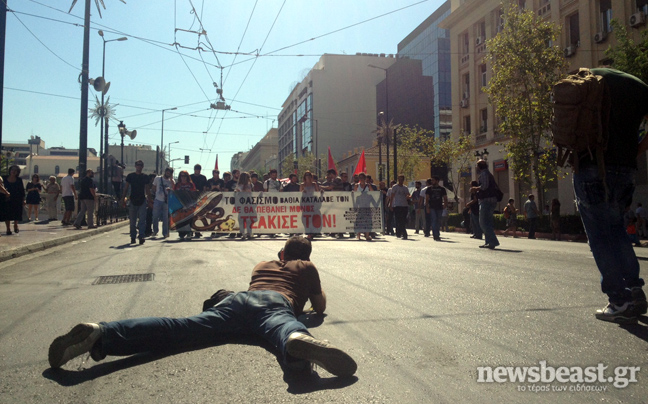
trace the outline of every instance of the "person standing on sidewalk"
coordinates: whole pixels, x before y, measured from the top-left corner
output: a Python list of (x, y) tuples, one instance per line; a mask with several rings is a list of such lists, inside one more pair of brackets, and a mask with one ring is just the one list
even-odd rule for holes
[(529, 194), (527, 200), (524, 205), (524, 215), (527, 220), (529, 225), (528, 234), (528, 239), (535, 239), (535, 233), (539, 216), (539, 212), (536, 204), (534, 198), (534, 194)]
[(55, 176), (50, 176), (49, 181), (46, 186), (47, 199), (47, 203), (48, 221), (56, 221), (58, 218), (57, 203), (59, 195), (61, 191), (59, 184), (57, 184)]
[(130, 197), (129, 212), (131, 244), (134, 244), (139, 230), (139, 245), (144, 244), (145, 240), (146, 222), (146, 196), (148, 193), (149, 182), (149, 177), (142, 172), (144, 165), (143, 160), (139, 160), (134, 163), (136, 171), (127, 176), (122, 198), (122, 204), (126, 207), (126, 197), (130, 188)]
[(73, 176), (76, 171), (72, 168), (68, 168), (68, 175), (64, 177), (61, 181), (61, 191), (62, 197), (65, 207), (65, 212), (62, 221), (62, 226), (68, 226), (72, 224), (70, 221), (72, 214), (75, 209), (75, 201), (77, 198), (77, 194), (76, 189), (74, 183), (74, 178)]
[(240, 337), (256, 335), (264, 339), (276, 348), (284, 364), (290, 369), (306, 369), (310, 363), (315, 363), (336, 376), (349, 377), (357, 371), (357, 364), (347, 353), (325, 341), (314, 338), (304, 324), (296, 319), (309, 299), (315, 312), (322, 315), (326, 308), (326, 299), (317, 269), (309, 260), (312, 249), (311, 243), (302, 237), (290, 237), (279, 253), (279, 260), (261, 262), (254, 267), (247, 292), (223, 293), (226, 297), (196, 316), (181, 318), (169, 318), (153, 317), (97, 323), (80, 323), (69, 332), (53, 340), (48, 351), (48, 360), (51, 368), (59, 368), (72, 359), (89, 352), (93, 360), (100, 361), (109, 355), (124, 356), (147, 352), (162, 352), (180, 348), (202, 348), (217, 342), (219, 336)]
[(421, 190), (422, 183), (416, 180), (415, 185), (415, 190), (412, 194), (411, 199), (412, 200), (415, 213), (415, 219), (414, 224), (415, 230), (415, 234), (419, 234), (419, 230), (422, 228), (425, 232), (425, 209), (424, 196), (422, 199)]
[(159, 231), (159, 221), (162, 220), (162, 234), (163, 238), (169, 238), (169, 222), (168, 199), (169, 191), (174, 188), (175, 183), (173, 179), (173, 169), (168, 166), (165, 170), (164, 175), (156, 177), (153, 183), (152, 192), (155, 196), (152, 221), (153, 223), (153, 236), (157, 236)]
[(403, 240), (407, 240), (408, 236), (406, 228), (407, 222), (407, 216), (409, 208), (408, 200), (410, 196), (409, 189), (404, 185), (405, 175), (398, 175), (398, 183), (391, 188), (391, 208), (394, 212), (396, 224), (396, 237), (402, 237)]
[(95, 198), (96, 194), (93, 177), (94, 175), (92, 170), (88, 169), (84, 178), (80, 182), (80, 189), (79, 198), (80, 208), (73, 226), (77, 229), (81, 229), (81, 224), (84, 218), (84, 214), (87, 216), (86, 221), (89, 229), (96, 228), (94, 224), (94, 216)]
[(477, 198), (479, 202), (479, 225), (485, 237), (485, 244), (478, 247), (493, 249), (500, 244), (494, 230), (494, 220), (493, 215), (497, 202), (497, 198), (495, 194), (497, 185), (492, 174), (489, 171), (487, 162), (483, 160), (479, 160), (477, 164), (477, 170), (479, 174), (478, 186), (473, 186), (471, 190), (477, 192)]
[(432, 234), (435, 241), (440, 241), (440, 232), (443, 210), (447, 208), (447, 193), (445, 188), (439, 185), (439, 177), (435, 176), (431, 177), (430, 185), (426, 189), (425, 201), (426, 211), (430, 218), (430, 225), (432, 229)]

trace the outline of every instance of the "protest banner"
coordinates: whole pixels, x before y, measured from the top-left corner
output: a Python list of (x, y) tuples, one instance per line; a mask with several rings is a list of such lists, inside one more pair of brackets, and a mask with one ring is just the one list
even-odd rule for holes
[(347, 233), (382, 232), (382, 199), (380, 191), (364, 192), (316, 192), (312, 193), (292, 192), (271, 193), (265, 192), (209, 192), (200, 194), (195, 191), (178, 191), (170, 191), (169, 200), (169, 208), (171, 229), (187, 228), (188, 224), (195, 231), (210, 231), (218, 233), (238, 233), (245, 226), (251, 226), (252, 234), (299, 233)]

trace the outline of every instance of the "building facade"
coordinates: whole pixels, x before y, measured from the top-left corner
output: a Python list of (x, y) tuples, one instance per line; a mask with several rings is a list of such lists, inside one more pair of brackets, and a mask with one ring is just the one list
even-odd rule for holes
[(280, 169), (277, 165), (278, 143), (278, 128), (271, 128), (261, 140), (250, 149), (240, 163), (240, 170), (244, 171), (257, 170), (257, 174), (261, 175), (266, 173), (271, 169)]
[(407, 57), (422, 61), (422, 74), (433, 78), (434, 85), (433, 104), (434, 132), (436, 137), (448, 138), (452, 131), (452, 106), (450, 38), (449, 30), (438, 27), (440, 22), (450, 15), (450, 0), (447, 0), (422, 23), (398, 44), (398, 57)]
[[(397, 61), (394, 55), (359, 54), (353, 55), (340, 55), (324, 54), (301, 82), (296, 85), (284, 102), (278, 118), (278, 163), (280, 169), (284, 160), (311, 153), (326, 163), (326, 154), (329, 146), (333, 156), (340, 156), (348, 150), (359, 147), (370, 147), (375, 136), (376, 122), (376, 85), (385, 79), (385, 70)], [(370, 63), (378, 68), (369, 67)]]
[[(523, 202), (530, 191), (514, 180), (498, 143), (507, 141), (497, 133), (495, 112), (483, 90), (492, 75), (492, 71), (486, 59), (486, 41), (497, 35), (502, 28), (501, 0), (451, 0), (451, 13), (439, 25), (450, 32), (450, 45), (452, 80), (452, 115), (453, 135), (468, 134), (473, 137), (477, 153), (487, 149), (489, 167), (504, 194), (500, 209), (504, 207), (508, 198)], [(617, 43), (609, 22), (614, 18), (625, 24), (635, 41), (640, 38), (640, 31), (646, 29), (645, 23), (648, 12), (648, 0), (514, 0), (520, 7), (531, 10), (541, 17), (562, 27), (560, 45), (569, 63), (569, 70), (573, 71), (581, 67), (593, 67), (609, 64), (604, 51)], [(563, 213), (575, 213), (575, 208), (570, 175), (549, 183), (544, 200), (560, 199)], [(646, 156), (642, 156), (639, 161), (637, 196), (639, 201), (648, 197)], [(467, 185), (459, 196), (464, 197), (468, 194)], [(472, 177), (477, 178), (473, 170)]]

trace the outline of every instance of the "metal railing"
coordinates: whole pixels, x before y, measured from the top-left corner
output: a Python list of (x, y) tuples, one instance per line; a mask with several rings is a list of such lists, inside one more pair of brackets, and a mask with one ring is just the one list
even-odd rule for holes
[(104, 194), (97, 194), (97, 202), (98, 206), (96, 216), (97, 214), (97, 220), (99, 225), (104, 225), (111, 224), (120, 220), (124, 220), (128, 219), (128, 208), (120, 205), (116, 198), (110, 195)]

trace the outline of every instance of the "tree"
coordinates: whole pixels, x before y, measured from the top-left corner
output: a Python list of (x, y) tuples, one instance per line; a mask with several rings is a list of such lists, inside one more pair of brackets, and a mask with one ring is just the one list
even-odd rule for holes
[(282, 176), (287, 178), (289, 174), (295, 171), (294, 164), (295, 160), (297, 163), (297, 175), (300, 182), (303, 176), (306, 171), (310, 171), (311, 173), (315, 174), (316, 170), (316, 161), (315, 156), (310, 151), (305, 154), (295, 159), (293, 155), (289, 155), (283, 160), (281, 165), (282, 169)]
[[(538, 189), (544, 191), (547, 183), (557, 177), (558, 170), (552, 151), (550, 128), (552, 113), (551, 92), (553, 84), (563, 76), (567, 68), (567, 63), (560, 48), (554, 44), (560, 43), (560, 29), (555, 24), (545, 21), (530, 10), (521, 10), (515, 2), (508, 0), (503, 3), (503, 28), (497, 36), (486, 42), (488, 57), (492, 70), (492, 77), (485, 90), (489, 95), (499, 121), (498, 129), (500, 133), (509, 139), (503, 146), (515, 179)], [(538, 202), (543, 206), (544, 192), (539, 192)]]
[(639, 43), (635, 43), (633, 39), (629, 37), (628, 32), (624, 24), (620, 23), (616, 18), (611, 21), (614, 34), (617, 40), (617, 44), (615, 47), (609, 46), (605, 53), (612, 61), (612, 66), (617, 69), (633, 75), (639, 78), (646, 83), (648, 83), (648, 30), (641, 31), (641, 39)]
[(421, 154), (430, 159), (431, 163), (438, 166), (448, 167), (448, 176), (449, 184), (443, 184), (455, 193), (455, 204), (458, 208), (458, 197), (459, 185), (468, 177), (462, 177), (461, 174), (469, 170), (469, 166), (472, 159), (472, 153), (473, 144), (470, 135), (462, 135), (445, 139), (436, 138), (433, 131), (422, 129), (417, 127), (411, 128), (406, 126), (400, 133), (400, 138), (403, 145), (406, 149), (415, 150), (417, 154)]

